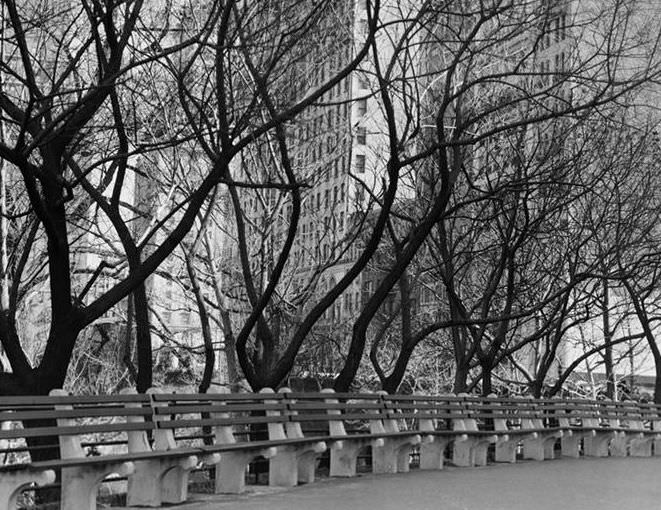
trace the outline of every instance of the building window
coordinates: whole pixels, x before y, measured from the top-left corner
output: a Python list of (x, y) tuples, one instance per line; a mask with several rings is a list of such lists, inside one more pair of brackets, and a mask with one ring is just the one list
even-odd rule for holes
[(364, 173), (365, 171), (366, 166), (365, 155), (359, 155), (356, 155), (355, 162), (355, 169), (356, 173)]
[(364, 127), (358, 127), (356, 130), (356, 142), (361, 145), (365, 145), (366, 143), (366, 128)]
[(359, 116), (363, 116), (366, 114), (367, 110), (367, 99), (364, 98), (357, 101), (357, 113)]

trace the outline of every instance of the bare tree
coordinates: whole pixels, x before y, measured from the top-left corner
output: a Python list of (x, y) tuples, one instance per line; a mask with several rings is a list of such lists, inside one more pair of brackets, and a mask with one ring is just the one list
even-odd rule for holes
[[(603, 6), (603, 11), (575, 13), (535, 3), (518, 6), (504, 1), (487, 4), (454, 6), (450, 11), (425, 5), (414, 19), (419, 42), (415, 51), (436, 56), (434, 69), (415, 67), (416, 76), (392, 78), (391, 68), (407, 69), (402, 62), (416, 60), (408, 52), (411, 48), (401, 40), (401, 51), (375, 70), (383, 85), (380, 91), (383, 103), (393, 102), (400, 92), (401, 82), (409, 84), (417, 101), (411, 100), (401, 116), (410, 122), (389, 122), (392, 151), (388, 154), (401, 170), (430, 158), (433, 167), (426, 170), (430, 182), (428, 204), (406, 236), (398, 258), (377, 286), (356, 322), (345, 366), (336, 380), (335, 389), (346, 390), (361, 362), (368, 325), (433, 229), (446, 215), (454, 187), (465, 177), (471, 147), (495, 141), (500, 134), (527, 130), (555, 119), (584, 116), (599, 110), (657, 74), (657, 57), (650, 50), (634, 71), (620, 69), (616, 62), (645, 43), (632, 34), (624, 34), (617, 26), (631, 14), (617, 2)], [(499, 332), (488, 345), (499, 346), (505, 343), (512, 303), (516, 293), (516, 250), (518, 233), (509, 221), (511, 243), (504, 245), (499, 263), (494, 269), (490, 293), (495, 296), (502, 276), (505, 280)], [(450, 302), (450, 319), (457, 322), (467, 320), (451, 284), (447, 289)], [(497, 350), (481, 350), (483, 368), (489, 368), (495, 360)], [(435, 128), (433, 141), (421, 139), (417, 135), (433, 124)], [(602, 42), (596, 47), (582, 43), (585, 37)], [(473, 356), (469, 351), (460, 364), (469, 367)], [(409, 151), (407, 159), (398, 157), (403, 146)], [(527, 194), (525, 181), (516, 193)], [(606, 28), (601, 21), (605, 18), (614, 23)], [(453, 332), (453, 341), (462, 342), (460, 336)], [(654, 48), (654, 41), (646, 41), (648, 50)], [(481, 336), (473, 346), (480, 351)], [(431, 100), (421, 101), (427, 94)], [(589, 25), (598, 18), (599, 24)]]

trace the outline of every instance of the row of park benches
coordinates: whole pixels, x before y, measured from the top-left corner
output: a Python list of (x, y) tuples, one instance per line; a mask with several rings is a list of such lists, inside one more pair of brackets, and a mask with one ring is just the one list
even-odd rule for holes
[[(269, 485), (288, 486), (314, 481), (318, 458), (329, 449), (331, 476), (354, 477), (359, 456), (370, 446), (373, 473), (407, 472), (413, 451), (418, 454), (420, 469), (442, 469), (446, 452), (455, 466), (485, 466), (490, 451), (494, 461), (515, 463), (518, 457), (541, 460), (554, 458), (559, 451), (562, 456), (642, 456), (661, 455), (661, 405), (630, 402), (460, 396), (390, 395), (378, 393), (340, 394), (327, 390), (317, 393), (293, 393), (284, 388), (278, 392), (186, 394), (166, 393), (154, 390), (142, 395), (127, 390), (118, 395), (92, 396), (71, 396), (58, 389), (47, 396), (0, 398), (0, 452), (5, 457), (0, 473), (0, 508), (15, 509), (19, 495), (27, 488), (53, 483), (59, 473), (61, 509), (95, 509), (98, 487), (111, 473), (127, 477), (127, 505), (158, 507), (165, 503), (181, 503), (187, 499), (190, 471), (203, 465), (215, 466), (215, 492), (236, 494), (244, 490), (247, 466), (256, 458), (268, 458)], [(59, 447), (59, 458), (52, 454)]]

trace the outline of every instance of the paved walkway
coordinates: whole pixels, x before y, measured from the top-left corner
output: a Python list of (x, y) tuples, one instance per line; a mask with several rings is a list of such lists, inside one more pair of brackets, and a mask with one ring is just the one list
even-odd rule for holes
[(179, 510), (344, 510), (374, 509), (383, 510), (656, 510), (661, 509), (661, 458), (646, 458), (564, 459), (540, 462), (526, 461), (511, 465), (493, 465), (481, 468), (448, 468), (441, 471), (413, 471), (407, 474), (387, 475), (366, 475), (350, 479), (322, 479), (312, 484), (289, 489), (256, 488), (247, 494), (239, 496), (216, 496), (194, 495), (195, 502), (169, 508)]

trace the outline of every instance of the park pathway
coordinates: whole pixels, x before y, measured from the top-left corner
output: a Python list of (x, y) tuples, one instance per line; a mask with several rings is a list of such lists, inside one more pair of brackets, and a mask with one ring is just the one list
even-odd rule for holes
[(365, 475), (350, 479), (322, 479), (312, 484), (289, 489), (251, 488), (249, 493), (241, 496), (215, 496), (195, 495), (193, 502), (168, 508), (176, 510), (433, 510), (661, 510), (661, 458), (600, 458), (564, 459), (540, 462), (526, 461), (511, 465), (492, 465), (481, 468), (448, 468), (441, 471), (413, 471), (407, 474), (385, 475)]

